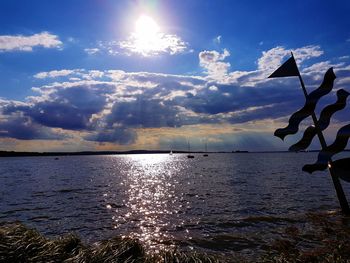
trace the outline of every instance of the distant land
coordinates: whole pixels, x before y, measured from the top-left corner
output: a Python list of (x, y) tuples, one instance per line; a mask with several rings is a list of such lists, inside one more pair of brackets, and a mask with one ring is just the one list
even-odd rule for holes
[[(129, 151), (92, 151), (70, 152), (27, 152), (5, 151), (0, 151), (0, 157), (10, 157), (31, 156), (66, 156), (87, 155), (114, 155), (135, 154), (169, 154), (171, 150), (131, 150)], [(179, 153), (188, 153), (188, 151), (172, 151), (174, 154)], [(231, 153), (229, 152), (207, 152), (210, 153)], [(193, 153), (205, 153), (200, 151), (199, 151), (197, 152), (190, 152)], [(243, 151), (246, 152), (248, 151)]]
[[(89, 155), (114, 155), (137, 154), (169, 154), (171, 150), (131, 150), (129, 151), (91, 151), (69, 152), (27, 152), (5, 151), (0, 151), (0, 157), (15, 157), (36, 156), (66, 156)], [(236, 150), (234, 151), (225, 151), (207, 152), (208, 154), (219, 153), (234, 153), (232, 154), (241, 153), (291, 153), (288, 151), (251, 151)], [(182, 153), (184, 154), (189, 152), (187, 151), (171, 151), (175, 154), (178, 153)], [(197, 153), (201, 154), (205, 152), (201, 151), (194, 151), (190, 153)], [(309, 152), (319, 152), (319, 150), (310, 150)], [(350, 151), (350, 150), (343, 150), (346, 151)]]

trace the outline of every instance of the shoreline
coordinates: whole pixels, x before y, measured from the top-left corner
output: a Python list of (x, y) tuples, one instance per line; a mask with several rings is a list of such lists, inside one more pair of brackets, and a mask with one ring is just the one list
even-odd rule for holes
[[(119, 155), (142, 154), (169, 154), (171, 150), (131, 150), (129, 151), (92, 151), (70, 152), (27, 152), (5, 151), (0, 151), (0, 157), (31, 157), (52, 156), (78, 156), (101, 155)], [(203, 153), (212, 154), (251, 154), (262, 153), (266, 154), (281, 153), (295, 153), (288, 151), (230, 151), (212, 151), (208, 152), (200, 151), (191, 151), (191, 154), (205, 154)], [(173, 154), (188, 154), (188, 151), (172, 151)], [(319, 152), (319, 150), (312, 150), (308, 151), (297, 152), (299, 153), (310, 153)], [(350, 150), (344, 150), (344, 152), (350, 151)]]
[(41, 262), (45, 261), (60, 262), (66, 261), (71, 262), (145, 262), (149, 263), (158, 262), (284, 262), (347, 262), (350, 257), (350, 218), (342, 215), (339, 211), (328, 213), (306, 213), (304, 227), (296, 226), (292, 224), (285, 226), (283, 234), (266, 244), (262, 253), (255, 253), (248, 257), (241, 252), (233, 253), (237, 256), (227, 256), (219, 250), (208, 253), (195, 251), (181, 251), (177, 248), (155, 252), (146, 251), (146, 249), (139, 240), (126, 237), (117, 236), (91, 244), (84, 243), (80, 237), (71, 233), (61, 235), (56, 238), (49, 238), (19, 222), (5, 223), (0, 221), (0, 262)]

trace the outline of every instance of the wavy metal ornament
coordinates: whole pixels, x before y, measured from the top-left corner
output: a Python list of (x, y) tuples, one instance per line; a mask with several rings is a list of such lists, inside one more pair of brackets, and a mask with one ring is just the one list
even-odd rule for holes
[(325, 170), (327, 168), (332, 156), (344, 150), (348, 142), (350, 135), (350, 124), (348, 124), (339, 129), (335, 140), (332, 144), (328, 146), (324, 149), (319, 152), (317, 162), (313, 164), (308, 164), (303, 167), (303, 171), (305, 171), (311, 173), (318, 170), (319, 171)]
[(277, 129), (274, 134), (276, 136), (284, 140), (285, 136), (297, 133), (299, 129), (299, 125), (304, 119), (308, 117), (314, 112), (316, 105), (320, 98), (328, 94), (332, 90), (334, 81), (336, 77), (333, 71), (333, 68), (329, 68), (324, 77), (323, 81), (319, 88), (312, 92), (306, 97), (306, 101), (302, 109), (296, 112), (290, 117), (288, 126), (284, 128)]
[(311, 173), (317, 170), (323, 170), (329, 167), (329, 171), (343, 213), (350, 216), (350, 208), (345, 194), (339, 179), (342, 179), (350, 182), (350, 158), (338, 160), (333, 163), (331, 157), (335, 154), (344, 150), (350, 136), (350, 124), (339, 129), (335, 142), (328, 147), (322, 131), (329, 125), (330, 119), (334, 112), (345, 107), (345, 100), (343, 103), (343, 96), (345, 99), (350, 95), (345, 91), (341, 91), (337, 93), (338, 99), (336, 103), (325, 108), (322, 112), (318, 121), (314, 110), (319, 99), (330, 92), (333, 87), (335, 76), (331, 67), (327, 72), (320, 87), (316, 90), (308, 95), (305, 85), (294, 59), (293, 53), (291, 53), (291, 58), (289, 59), (270, 75), (270, 78), (279, 77), (298, 76), (306, 101), (303, 108), (295, 113), (290, 117), (288, 127), (275, 130), (274, 135), (279, 137), (283, 140), (288, 134), (294, 134), (298, 131), (300, 122), (310, 115), (315, 127), (309, 127), (305, 132), (302, 139), (296, 144), (291, 147), (291, 149), (305, 149), (311, 142), (316, 132), (322, 149), (318, 156), (318, 161), (314, 164), (304, 165), (303, 170)]
[(333, 162), (332, 162), (331, 166), (334, 171), (338, 177), (345, 181), (350, 182), (350, 158), (343, 158), (345, 159), (340, 159)]
[[(329, 125), (332, 115), (336, 112), (345, 108), (346, 104), (347, 97), (350, 95), (350, 93), (344, 90), (345, 89), (341, 89), (337, 91), (337, 101), (333, 104), (326, 106), (322, 111), (319, 118), (318, 123), (319, 127), (321, 131), (325, 130)], [(317, 133), (317, 128), (313, 125), (307, 128), (304, 133), (302, 138), (296, 143), (289, 148), (289, 151), (299, 151), (304, 150), (308, 147), (309, 147), (313, 139)]]

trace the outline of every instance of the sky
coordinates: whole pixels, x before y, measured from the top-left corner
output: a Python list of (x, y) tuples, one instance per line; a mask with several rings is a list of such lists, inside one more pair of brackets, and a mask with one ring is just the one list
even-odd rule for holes
[[(86, 151), (143, 149), (152, 150), (186, 150), (189, 141), (193, 150), (203, 150), (207, 143), (209, 151), (228, 151), (237, 150), (264, 151), (285, 150), (300, 138), (304, 129), (311, 124), (310, 118), (303, 122), (298, 133), (283, 140), (273, 136), (275, 130), (286, 126), (290, 115), (302, 107), (305, 101), (298, 78), (267, 79), (267, 77), (293, 54), (309, 93), (319, 86), (327, 69), (333, 66), (336, 77), (333, 91), (318, 103), (316, 113), (320, 112), (323, 106), (336, 102), (336, 89), (350, 90), (350, 2), (346, 0), (323, 1), (307, 0), (226, 1), (202, 0), (172, 1), (148, 0), (88, 0), (32, 1), (0, 0), (0, 150), (29, 151)], [(349, 108), (333, 115), (331, 124), (325, 132), (327, 143), (332, 143), (338, 129), (349, 122)], [(311, 145), (312, 149), (320, 148), (316, 138)]]

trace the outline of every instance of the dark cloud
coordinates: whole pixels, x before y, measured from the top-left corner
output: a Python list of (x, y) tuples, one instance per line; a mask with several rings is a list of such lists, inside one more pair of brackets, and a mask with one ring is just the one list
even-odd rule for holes
[(178, 112), (175, 107), (171, 107), (166, 105), (160, 100), (152, 99), (148, 99), (143, 96), (132, 101), (115, 103), (110, 114), (107, 117), (107, 124), (111, 126), (116, 123), (120, 124), (126, 127), (145, 127), (149, 128), (158, 127), (174, 127), (180, 125), (180, 121), (177, 117)]
[(110, 142), (117, 143), (123, 145), (132, 144), (130, 143), (136, 142), (135, 141), (137, 137), (136, 133), (132, 130), (130, 129), (118, 128), (114, 130), (111, 130), (101, 131), (84, 137), (84, 139), (88, 141), (103, 142)]
[(38, 100), (36, 103), (25, 105), (16, 105), (10, 104), (4, 107), (3, 112), (5, 114), (10, 114), (14, 112), (20, 112), (34, 121), (44, 126), (50, 127), (54, 127), (71, 130), (81, 130), (89, 128), (89, 121), (92, 115), (93, 114), (98, 113), (103, 110), (106, 103), (106, 93), (103, 89), (97, 90), (100, 85), (96, 87), (90, 86), (80, 86), (69, 88), (54, 89), (47, 98)]
[[(215, 63), (220, 62), (230, 53), (207, 52), (201, 53), (200, 57), (206, 64), (213, 74), (217, 73), (224, 79), (220, 81), (207, 77), (170, 75), (144, 72), (134, 73), (128, 73), (121, 71), (89, 71), (79, 70), (79, 74), (84, 75), (85, 81), (67, 80), (61, 83), (56, 83), (37, 89), (39, 94), (30, 98), (25, 102), (12, 102), (0, 100), (1, 110), (3, 117), (0, 121), (0, 136), (21, 139), (31, 139), (35, 138), (48, 139), (60, 139), (61, 137), (53, 133), (50, 127), (61, 128), (65, 130), (83, 131), (90, 134), (82, 138), (88, 141), (105, 142), (114, 142), (120, 144), (129, 144), (135, 142), (137, 128), (179, 127), (184, 125), (199, 124), (228, 123), (235, 124), (267, 119), (275, 119), (286, 117), (303, 106), (304, 96), (300, 88), (300, 84), (297, 78), (286, 78), (266, 80), (268, 73), (256, 70), (249, 72), (236, 72), (216, 71)], [(310, 69), (302, 74), (309, 92), (319, 86), (322, 81), (323, 72), (311, 72)], [(348, 85), (350, 69), (345, 66), (336, 70), (337, 79), (335, 83), (335, 89)], [(323, 105), (335, 102), (335, 93), (321, 99), (319, 109)], [(343, 120), (349, 119), (342, 113), (336, 113), (334, 120)]]
[(13, 118), (0, 122), (0, 137), (7, 138), (13, 138), (23, 140), (30, 140), (34, 139), (47, 140), (60, 140), (65, 139), (68, 137), (65, 135), (55, 133), (48, 128), (39, 125), (32, 122), (29, 118), (25, 117), (19, 117), (17, 118)]

